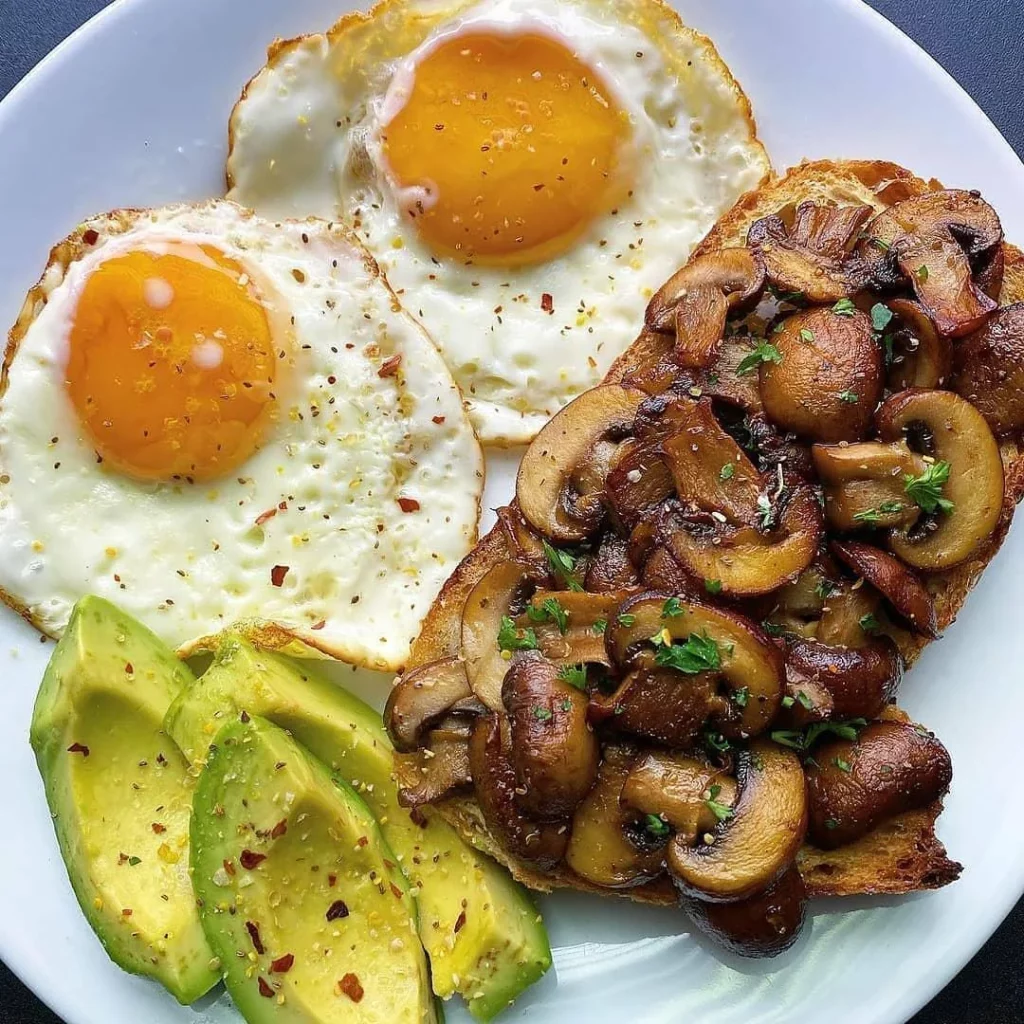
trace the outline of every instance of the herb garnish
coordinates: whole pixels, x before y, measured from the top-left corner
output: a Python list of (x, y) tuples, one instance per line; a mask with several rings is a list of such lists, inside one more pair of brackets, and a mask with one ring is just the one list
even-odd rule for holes
[(745, 375), (751, 373), (763, 363), (770, 362), (781, 364), (783, 357), (778, 348), (772, 343), (761, 339), (752, 351), (740, 361), (736, 369), (737, 375)]
[(555, 548), (545, 540), (542, 544), (545, 556), (552, 573), (559, 579), (563, 581), (569, 590), (573, 591), (582, 592), (584, 588), (575, 576), (575, 571), (578, 559), (566, 552)]
[(741, 708), (745, 708), (749, 701), (749, 688), (745, 686), (733, 691), (731, 695), (732, 700)]
[(717, 643), (705, 633), (692, 633), (684, 643), (665, 644), (660, 636), (653, 639), (660, 644), (655, 656), (656, 665), (672, 668), (685, 674), (697, 674), (704, 671), (715, 670), (721, 668), (721, 658)]
[(905, 492), (925, 513), (932, 513), (938, 510), (947, 514), (954, 510), (954, 503), (942, 497), (942, 490), (949, 478), (951, 468), (949, 462), (941, 461), (930, 464), (921, 475), (916, 477), (910, 474), (904, 474)]
[(534, 650), (539, 648), (535, 631), (531, 627), (524, 630), (518, 630), (512, 617), (505, 615), (501, 619), (497, 641), (499, 649), (503, 651)]
[(580, 690), (585, 690), (587, 681), (587, 673), (585, 664), (566, 664), (561, 667), (558, 672), (558, 678), (566, 682)]
[(842, 298), (835, 303), (832, 309), (834, 315), (852, 317), (857, 312), (857, 308), (850, 298)]
[(669, 597), (664, 603), (661, 615), (662, 619), (674, 618), (684, 614), (685, 610), (682, 606), (679, 597)]
[(844, 721), (824, 721), (811, 724), (807, 729), (802, 731), (786, 730), (778, 730), (771, 733), (772, 740), (782, 745), (798, 751), (808, 751), (818, 739), (825, 735), (831, 734), (847, 740), (857, 740), (857, 730), (865, 726), (867, 721), (861, 717)]
[(567, 631), (569, 614), (555, 597), (551, 597), (544, 600), (539, 607), (531, 605), (527, 608), (527, 613), (530, 620), (535, 623), (554, 622), (563, 636)]
[(903, 509), (903, 505), (899, 502), (889, 500), (884, 502), (875, 508), (868, 509), (854, 514), (854, 521), (870, 525), (879, 522), (882, 516), (899, 512)]
[(719, 475), (721, 480), (725, 481), (733, 478), (735, 471), (734, 463), (727, 463), (721, 467)]
[(704, 583), (705, 589), (710, 595), (717, 595), (721, 593), (722, 589), (722, 583), (720, 579), (705, 579)]
[(809, 329), (805, 328), (800, 330), (800, 336), (803, 341), (809, 343), (814, 341), (814, 333)]
[(666, 821), (659, 815), (653, 814), (647, 814), (644, 818), (644, 829), (650, 834), (659, 838), (669, 836), (670, 828)]
[(624, 627), (628, 628), (634, 625), (636, 620), (636, 616), (628, 613), (618, 614), (617, 619), (618, 623)]
[(929, 277), (929, 271), (927, 265), (921, 265), (916, 272), (917, 278), (922, 282), (926, 282)]
[(884, 303), (877, 303), (872, 306), (870, 313), (874, 331), (880, 333), (884, 331), (893, 318), (893, 313)]
[(715, 784), (708, 789), (709, 796), (705, 799), (705, 803), (715, 816), (719, 822), (724, 821), (733, 816), (734, 812), (732, 808), (717, 801), (717, 798), (721, 791), (721, 785)]
[(880, 628), (880, 624), (876, 616), (872, 613), (867, 613), (859, 619), (860, 628), (865, 632), (870, 633), (876, 633)]
[(597, 619), (591, 626), (592, 631), (596, 634), (604, 634), (608, 624), (606, 619)]
[(550, 720), (553, 716), (551, 710), (545, 707), (539, 705), (534, 707), (533, 712), (534, 717), (538, 720), (543, 721)]
[(842, 401), (849, 404), (855, 404), (859, 401), (858, 396), (854, 391), (848, 389), (838, 393), (838, 398)]

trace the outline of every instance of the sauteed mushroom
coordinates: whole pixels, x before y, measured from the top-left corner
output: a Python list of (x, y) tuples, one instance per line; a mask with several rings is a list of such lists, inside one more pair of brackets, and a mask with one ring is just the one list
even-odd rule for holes
[(472, 695), (464, 662), (458, 658), (446, 658), (421, 666), (403, 676), (391, 691), (384, 712), (384, 720), (393, 743), (398, 751), (412, 751), (419, 745), (425, 730), (459, 702), (469, 699)]
[(412, 771), (406, 774), (414, 774), (417, 780), (416, 785), (404, 786), (399, 790), (398, 799), (401, 806), (413, 808), (436, 802), (450, 795), (452, 791), (471, 785), (472, 777), (469, 756), (469, 739), (472, 728), (471, 719), (451, 715), (430, 732), (421, 748), (414, 754), (401, 754), (397, 756), (413, 763)]
[(950, 340), (937, 332), (932, 321), (919, 303), (906, 299), (897, 298), (889, 301), (887, 307), (897, 318), (889, 332), (892, 349), (892, 360), (888, 375), (888, 388), (894, 392), (912, 388), (938, 388), (943, 386), (950, 377), (953, 355)]
[(952, 388), (978, 409), (997, 436), (1024, 429), (1024, 302), (1001, 308), (982, 328), (963, 340), (956, 353), (956, 370), (952, 383)]

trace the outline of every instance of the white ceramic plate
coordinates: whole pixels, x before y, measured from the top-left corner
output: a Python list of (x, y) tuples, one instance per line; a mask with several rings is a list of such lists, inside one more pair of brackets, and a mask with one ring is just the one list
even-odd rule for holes
[[(952, 856), (966, 865), (962, 880), (941, 892), (890, 901), (868, 901), (816, 906), (813, 926), (790, 953), (764, 964), (725, 957), (691, 934), (683, 914), (568, 893), (541, 901), (555, 951), (555, 969), (504, 1019), (543, 1022), (776, 1022), (806, 1020), (876, 1024), (905, 1020), (937, 992), (984, 942), (1024, 890), (1024, 798), (1013, 773), (1001, 769), (1002, 752), (1017, 748), (1024, 707), (1024, 632), (1018, 623), (1024, 580), (1014, 567), (1024, 555), (1024, 533), (1017, 529), (943, 642), (930, 648), (904, 684), (900, 703), (944, 739), (957, 771), (939, 831)], [(226, 117), (242, 85), (261, 64), (267, 41), (325, 27), (349, 4), (344, 0), (121, 0), (60, 47), (0, 105), (0, 325), (12, 322), (51, 245), (85, 215), (101, 209), (203, 197), (221, 191)], [(886, 157), (952, 185), (980, 188), (1001, 213), (1009, 238), (1024, 241), (1024, 167), (976, 106), (944, 72), (898, 31), (856, 0), (676, 0), (687, 22), (712, 36), (752, 100), (765, 142), (777, 168), (811, 157)], [(110, 963), (79, 912), (62, 866), (27, 738), (32, 701), (50, 647), (14, 615), (0, 611), (0, 775), (6, 796), (0, 862), (0, 956), (70, 1024), (168, 1024), (240, 1021), (220, 990), (193, 1009), (182, 1009), (155, 984), (125, 975)], [(491, 463), (486, 506), (500, 505), (511, 495), (511, 460)], [(364, 693), (381, 692), (379, 680), (359, 678)], [(450, 1020), (470, 1020), (453, 1009)]]

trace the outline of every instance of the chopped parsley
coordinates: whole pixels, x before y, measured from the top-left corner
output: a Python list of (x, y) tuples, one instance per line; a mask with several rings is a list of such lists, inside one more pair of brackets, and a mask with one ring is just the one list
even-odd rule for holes
[(814, 704), (804, 691), (800, 690), (795, 698), (790, 695), (783, 697), (782, 702), (782, 706), (787, 709), (792, 707), (799, 702), (801, 706), (807, 710), (813, 710)]
[(800, 336), (803, 341), (809, 343), (814, 341), (814, 333), (809, 329), (805, 328), (800, 330)]
[(546, 540), (542, 542), (545, 556), (552, 573), (566, 585), (569, 590), (580, 592), (583, 591), (583, 587), (575, 576), (575, 572), (578, 559), (566, 552), (553, 547)]
[(722, 589), (722, 583), (720, 579), (705, 579), (704, 583), (705, 589), (710, 595), (717, 595), (721, 593)]
[(838, 393), (838, 398), (842, 401), (849, 404), (855, 404), (859, 401), (858, 396), (854, 391), (848, 389)]
[(705, 800), (705, 804), (712, 812), (719, 822), (724, 821), (733, 816), (734, 812), (732, 808), (717, 801), (717, 797), (721, 792), (721, 786), (717, 784), (711, 786), (708, 791), (709, 795)]
[(740, 361), (736, 369), (737, 375), (745, 375), (754, 371), (763, 363), (771, 362), (778, 364), (782, 362), (782, 355), (777, 346), (770, 342), (761, 339), (752, 351)]
[(772, 637), (782, 637), (785, 632), (784, 628), (782, 626), (765, 619), (762, 623), (762, 627), (767, 634)]
[(501, 621), (497, 641), (499, 649), (503, 651), (534, 650), (539, 648), (535, 631), (531, 627), (524, 630), (517, 629), (514, 620), (506, 615), (501, 617)]
[(548, 708), (539, 705), (534, 707), (533, 714), (537, 720), (544, 721), (550, 720), (553, 716), (552, 711)]
[(566, 682), (580, 690), (585, 690), (587, 682), (587, 672), (584, 664), (566, 664), (561, 667), (558, 672), (558, 678)]
[(636, 616), (628, 613), (618, 614), (617, 619), (618, 623), (624, 627), (628, 628), (634, 625), (636, 620)]
[(742, 687), (733, 691), (731, 695), (732, 700), (741, 708), (745, 708), (749, 701), (749, 687)]
[(882, 516), (895, 513), (902, 511), (903, 507), (902, 503), (890, 500), (883, 502), (875, 508), (871, 508), (854, 514), (854, 521), (870, 525), (879, 522)]
[(759, 493), (757, 500), (757, 514), (761, 530), (770, 530), (775, 524), (776, 513), (770, 499), (766, 493)]
[(608, 624), (606, 619), (597, 619), (591, 626), (592, 631), (596, 634), (604, 634)]
[(847, 298), (842, 298), (836, 302), (832, 308), (833, 313), (838, 316), (842, 316), (853, 317), (857, 311), (857, 308), (851, 299)]
[(644, 830), (653, 836), (660, 838), (669, 836), (670, 828), (666, 821), (659, 815), (653, 814), (647, 814), (644, 818)]
[(725, 481), (733, 478), (735, 473), (735, 467), (733, 463), (727, 463), (721, 467), (719, 475), (721, 480)]
[(839, 589), (839, 585), (830, 580), (823, 578), (817, 584), (815, 590), (816, 594), (820, 599), (825, 600), (834, 595)]
[(731, 744), (720, 732), (708, 731), (704, 733), (704, 742), (707, 748), (719, 753), (725, 753), (731, 749)]
[(880, 628), (880, 624), (876, 616), (872, 613), (867, 613), (858, 620), (861, 629), (867, 633), (876, 633)]
[(134, 856), (130, 856), (128, 859), (128, 865), (134, 867), (141, 863), (141, 858)]
[(870, 245), (872, 245), (884, 252), (888, 251), (891, 247), (889, 242), (881, 238), (872, 236), (868, 240)]
[(571, 710), (572, 706), (572, 702), (570, 698), (565, 698), (561, 703), (560, 707), (563, 712), (567, 712)]
[(872, 322), (872, 326), (875, 332), (880, 333), (884, 331), (893, 318), (893, 313), (884, 303), (877, 303), (872, 306), (870, 313)]
[(917, 269), (916, 275), (919, 281), (926, 282), (929, 277), (929, 271), (927, 265), (922, 265)]
[(839, 827), (839, 823), (836, 819), (832, 818), (827, 818), (824, 823), (825, 827), (830, 830), (833, 830)]
[(842, 739), (857, 740), (858, 730), (867, 724), (864, 718), (855, 718), (845, 721), (825, 721), (812, 723), (806, 730), (776, 730), (771, 733), (772, 740), (782, 745), (798, 751), (808, 751), (818, 739), (825, 735), (834, 735)]
[(684, 614), (685, 610), (682, 606), (679, 597), (669, 597), (664, 603), (661, 615), (662, 619), (674, 618)]
[(717, 643), (705, 634), (692, 633), (684, 643), (672, 643), (667, 645), (662, 642), (655, 656), (656, 665), (672, 668), (685, 674), (697, 674), (701, 672), (720, 669), (721, 665), (721, 657)]
[(852, 772), (850, 763), (839, 757), (835, 757), (832, 762), (842, 771), (846, 773)]
[(921, 475), (916, 477), (910, 474), (904, 474), (905, 493), (926, 513), (933, 513), (937, 510), (947, 514), (953, 511), (954, 503), (942, 497), (942, 490), (948, 480), (951, 468), (949, 462), (941, 461), (930, 464)]
[(554, 622), (563, 636), (567, 631), (569, 614), (555, 597), (551, 597), (544, 600), (540, 606), (530, 605), (527, 609), (527, 613), (530, 620), (535, 623)]

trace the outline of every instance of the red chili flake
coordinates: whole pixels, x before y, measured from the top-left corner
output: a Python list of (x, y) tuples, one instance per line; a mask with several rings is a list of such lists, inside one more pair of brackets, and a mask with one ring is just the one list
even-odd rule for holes
[(275, 994), (273, 989), (262, 976), (258, 978), (258, 987), (260, 995), (266, 998), (273, 998)]
[(126, 662), (124, 671), (128, 675), (134, 674), (134, 668), (132, 662)]
[(282, 818), (273, 828), (270, 833), (270, 839), (276, 839), (286, 834), (287, 830), (287, 820)]
[(262, 526), (277, 515), (278, 509), (276, 508), (272, 508), (263, 512), (256, 518), (255, 523), (256, 526)]
[(436, 415), (432, 417), (432, 423), (439, 425), (445, 423), (446, 419), (445, 415)]
[(420, 503), (415, 499), (404, 497), (400, 497), (396, 499), (399, 506), (403, 513), (409, 513), (417, 511), (421, 508)]
[(83, 242), (87, 245), (93, 245), (97, 242), (99, 237), (98, 232), (94, 229), (90, 228), (85, 231), (82, 236)]
[(289, 566), (275, 565), (271, 571), (271, 581), (273, 586), (277, 587), (281, 587), (289, 570)]
[(397, 354), (384, 361), (378, 371), (378, 377), (383, 378), (394, 376), (397, 372), (402, 359), (401, 354)]
[(390, 883), (390, 887), (391, 891), (395, 898), (400, 900), (404, 896), (402, 891), (395, 883)]
[(457, 919), (454, 925), (454, 933), (457, 934), (466, 923), (466, 912), (463, 910)]
[(553, 314), (553, 298), (551, 294), (544, 292), (541, 297), (541, 310), (547, 313)]
[(357, 1003), (361, 1001), (364, 995), (364, 990), (359, 980), (358, 976), (352, 973), (347, 973), (338, 983), (338, 987), (340, 991), (349, 997), (352, 1001)]
[(132, 909), (128, 908), (124, 908), (126, 909), (122, 909), (122, 916), (127, 917), (131, 917), (133, 913)]
[(125, 864), (129, 859), (128, 855), (123, 852), (119, 854), (118, 864), (121, 865)]
[(265, 855), (254, 852), (244, 848), (239, 859), (243, 868), (247, 870), (253, 870), (266, 859)]
[(75, 742), (67, 748), (67, 751), (71, 753), (81, 753), (84, 757), (88, 757), (90, 753), (89, 747), (81, 743)]
[(151, 826), (152, 830), (155, 834), (162, 834), (166, 832), (166, 826), (158, 822), (154, 822)]
[(244, 924), (250, 937), (253, 947), (257, 954), (262, 955), (265, 953), (265, 948), (262, 942), (258, 926), (255, 922), (248, 921)]
[(329, 887), (335, 887), (337, 880), (337, 874), (328, 874), (328, 881)]
[(322, 619), (315, 623), (311, 626), (311, 630), (322, 630), (326, 625), (326, 619)]
[(368, 843), (368, 838), (365, 836), (361, 836), (357, 841), (357, 846), (361, 848), (366, 846)]
[(327, 911), (325, 916), (327, 921), (332, 921), (345, 918), (349, 915), (349, 911), (345, 902), (341, 900), (338, 900), (333, 902)]
[(236, 870), (232, 859), (224, 859), (222, 863), (225, 871), (228, 875), (234, 877), (236, 874)]
[(282, 974), (287, 973), (293, 965), (294, 961), (294, 954), (288, 953), (277, 959), (273, 960), (270, 966), (270, 972)]
[(327, 379), (327, 383), (331, 385), (335, 384), (336, 382), (336, 378), (334, 375), (330, 375)]

